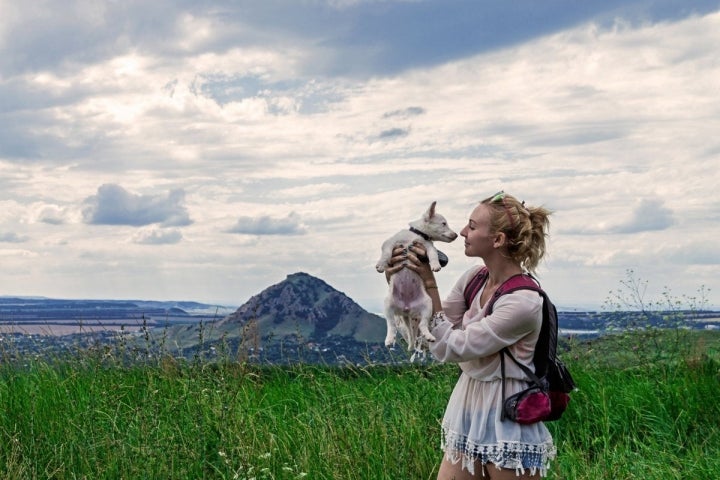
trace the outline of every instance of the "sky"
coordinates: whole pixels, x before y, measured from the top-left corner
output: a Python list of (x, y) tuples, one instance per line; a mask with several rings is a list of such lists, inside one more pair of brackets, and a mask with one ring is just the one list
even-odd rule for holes
[[(647, 302), (669, 299), (720, 308), (720, 47), (720, 1), (621, 0), (521, 0), (510, 2), (478, 0), (266, 0), (262, 1), (0, 0), (0, 294), (73, 298), (183, 300), (237, 306), (292, 273), (306, 272), (323, 280), (372, 312), (380, 312), (387, 289), (384, 276), (374, 271), (383, 241), (421, 216), (433, 200), (456, 232), (460, 232), (478, 201), (501, 190), (553, 211), (547, 254), (536, 273), (559, 308), (601, 308), (629, 277), (640, 281)], [(479, 260), (465, 257), (461, 239), (438, 246), (451, 260), (437, 276), (441, 294)]]

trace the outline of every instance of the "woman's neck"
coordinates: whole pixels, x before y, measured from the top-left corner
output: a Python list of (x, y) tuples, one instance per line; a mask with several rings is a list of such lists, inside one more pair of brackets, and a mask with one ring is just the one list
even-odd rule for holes
[(489, 275), (488, 280), (489, 285), (493, 286), (497, 286), (503, 283), (512, 276), (524, 273), (520, 265), (514, 262), (509, 261), (505, 258), (494, 260), (493, 262), (490, 258), (485, 260), (485, 266), (487, 267)]

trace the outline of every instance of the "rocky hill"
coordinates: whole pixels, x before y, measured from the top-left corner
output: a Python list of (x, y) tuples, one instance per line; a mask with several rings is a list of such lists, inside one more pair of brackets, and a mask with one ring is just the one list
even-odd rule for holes
[(265, 340), (272, 338), (291, 336), (299, 336), (308, 340), (321, 340), (330, 336), (350, 337), (356, 341), (373, 343), (383, 341), (385, 333), (385, 322), (383, 318), (365, 311), (345, 294), (333, 288), (325, 282), (306, 273), (299, 272), (290, 275), (282, 282), (267, 288), (244, 304), (236, 311), (218, 323), (217, 328), (224, 331), (230, 331), (254, 324), (260, 339)]
[(301, 272), (288, 275), (284, 281), (269, 287), (251, 298), (234, 312), (211, 325), (177, 327), (169, 336), (170, 341), (184, 349), (191, 347), (201, 338), (203, 342), (214, 342), (222, 338), (236, 346), (239, 338), (242, 344), (250, 348), (266, 347), (280, 342), (319, 343), (331, 339), (366, 344), (381, 344), (385, 338), (386, 324), (384, 318), (366, 311), (347, 296), (321, 280), (306, 273)]

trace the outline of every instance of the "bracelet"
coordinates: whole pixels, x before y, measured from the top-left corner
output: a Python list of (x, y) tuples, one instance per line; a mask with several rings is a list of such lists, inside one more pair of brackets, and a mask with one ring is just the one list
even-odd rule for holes
[(443, 311), (442, 310), (433, 314), (429, 327), (431, 328), (429, 329), (433, 329), (436, 327), (441, 323), (446, 320), (446, 318)]
[(424, 285), (426, 290), (433, 289), (438, 289), (438, 288), (437, 284), (433, 283), (430, 284), (426, 283)]

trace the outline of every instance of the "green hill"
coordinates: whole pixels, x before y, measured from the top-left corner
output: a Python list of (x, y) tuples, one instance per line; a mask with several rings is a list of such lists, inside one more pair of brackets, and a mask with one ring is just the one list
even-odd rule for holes
[(307, 342), (320, 341), (333, 337), (339, 337), (357, 342), (381, 343), (385, 337), (386, 324), (383, 318), (366, 311), (343, 293), (333, 288), (325, 282), (306, 273), (299, 272), (288, 276), (284, 281), (269, 287), (250, 299), (233, 313), (210, 325), (189, 325), (173, 327), (166, 333), (169, 344), (189, 348), (201, 341), (205, 342), (238, 339), (248, 347), (264, 347), (271, 343), (281, 342), (291, 338)]

